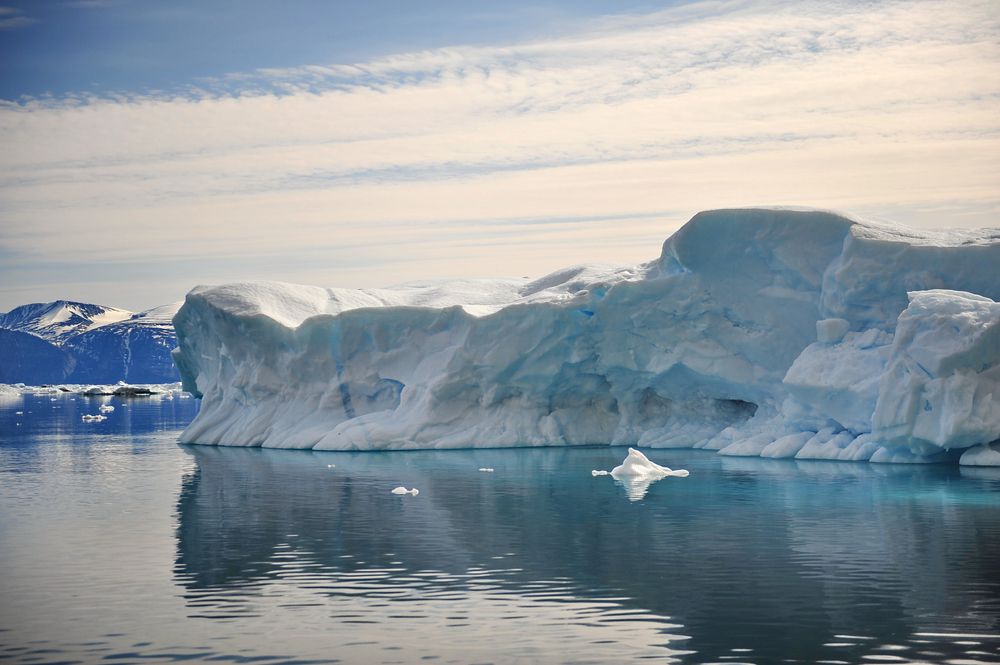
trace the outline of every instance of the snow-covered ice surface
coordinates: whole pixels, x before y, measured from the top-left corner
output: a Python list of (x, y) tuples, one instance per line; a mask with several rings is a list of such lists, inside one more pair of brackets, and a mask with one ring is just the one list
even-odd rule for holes
[(327, 449), (361, 449), (598, 444), (709, 448), (730, 455), (878, 461), (957, 461), (995, 464), (996, 450), (984, 445), (1000, 438), (1000, 229), (923, 232), (822, 211), (740, 209), (701, 212), (665, 242), (659, 259), (635, 267), (577, 266), (534, 280), (479, 280), (412, 284), (393, 289), (329, 289), (261, 281), (193, 289), (174, 319), (179, 345), (174, 355), (186, 389), (203, 398), (202, 409), (181, 438), (188, 443)]

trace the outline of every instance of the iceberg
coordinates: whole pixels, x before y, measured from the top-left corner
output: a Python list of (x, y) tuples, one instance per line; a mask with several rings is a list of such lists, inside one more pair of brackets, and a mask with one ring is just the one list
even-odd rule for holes
[(638, 501), (643, 499), (652, 483), (667, 477), (688, 477), (689, 471), (685, 470), (674, 470), (659, 465), (651, 461), (641, 452), (630, 447), (625, 460), (609, 472), (596, 470), (592, 471), (593, 476), (609, 475), (623, 486), (630, 501)]
[(173, 320), (179, 344), (173, 355), (185, 389), (203, 400), (199, 414), (181, 436), (183, 443), (344, 450), (570, 445), (592, 444), (706, 448), (728, 455), (874, 461), (942, 461), (990, 464), (1000, 432), (1000, 229), (925, 231), (818, 210), (738, 209), (700, 212), (665, 242), (657, 259), (635, 267), (575, 266), (535, 280), (469, 280), (413, 283), (390, 289), (338, 289), (260, 282), (194, 287)]
[(658, 479), (670, 476), (677, 477), (687, 477), (690, 473), (686, 470), (675, 470), (653, 463), (641, 452), (629, 447), (626, 458), (621, 465), (614, 467), (609, 474), (615, 479), (630, 478)]
[(908, 446), (916, 453), (932, 453), (949, 448), (966, 448), (998, 438), (1000, 431), (1000, 304), (982, 296), (952, 291), (932, 290), (911, 294), (910, 306), (900, 315), (886, 368), (879, 381), (878, 397), (873, 416), (873, 433), (887, 445)]

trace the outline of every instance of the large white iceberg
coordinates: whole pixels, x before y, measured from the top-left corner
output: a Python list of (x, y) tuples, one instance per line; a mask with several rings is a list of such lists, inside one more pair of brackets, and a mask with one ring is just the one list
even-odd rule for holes
[(980, 465), (998, 456), (987, 444), (1000, 436), (1000, 233), (1000, 229), (921, 232), (821, 211), (742, 209), (701, 212), (665, 242), (660, 258), (637, 267), (578, 266), (535, 280), (482, 280), (413, 284), (393, 289), (330, 289), (265, 282), (194, 288), (174, 319), (179, 345), (174, 356), (187, 389), (203, 398), (200, 413), (181, 438), (189, 443), (327, 449), (361, 449), (594, 444), (712, 448), (729, 455), (884, 461), (956, 460), (963, 450)]

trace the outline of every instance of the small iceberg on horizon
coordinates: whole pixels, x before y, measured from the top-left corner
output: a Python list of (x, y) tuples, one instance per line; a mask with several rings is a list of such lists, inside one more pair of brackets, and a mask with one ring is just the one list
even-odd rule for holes
[(631, 447), (628, 450), (628, 454), (621, 464), (613, 468), (610, 472), (602, 470), (592, 470), (592, 476), (600, 476), (609, 475), (625, 488), (629, 501), (640, 501), (646, 494), (651, 484), (665, 477), (689, 477), (689, 471), (684, 469), (674, 470), (657, 464), (651, 461), (641, 452)]
[(415, 496), (419, 494), (419, 490), (416, 488), (409, 490), (403, 486), (399, 486), (391, 490), (391, 493), (397, 495), (404, 495), (409, 494)]

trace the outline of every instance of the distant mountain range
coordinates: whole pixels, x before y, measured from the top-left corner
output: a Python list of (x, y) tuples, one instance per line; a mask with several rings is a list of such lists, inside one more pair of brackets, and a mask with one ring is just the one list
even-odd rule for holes
[(177, 343), (171, 320), (182, 302), (171, 304), (136, 313), (113, 307), (59, 300), (54, 302), (23, 305), (0, 315), (0, 383), (113, 383), (119, 381), (134, 383), (162, 383), (180, 380), (172, 361), (170, 353)]

